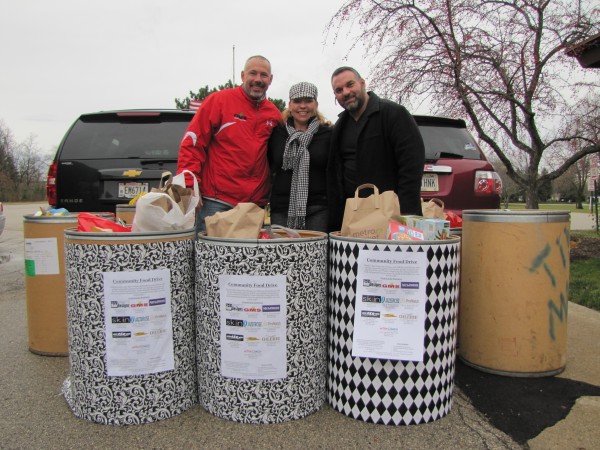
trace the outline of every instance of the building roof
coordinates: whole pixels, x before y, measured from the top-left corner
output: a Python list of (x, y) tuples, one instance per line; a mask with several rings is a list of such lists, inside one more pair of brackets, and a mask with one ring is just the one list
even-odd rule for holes
[(599, 33), (587, 39), (572, 46), (566, 50), (566, 54), (576, 58), (582, 67), (587, 68), (600, 68), (600, 33)]

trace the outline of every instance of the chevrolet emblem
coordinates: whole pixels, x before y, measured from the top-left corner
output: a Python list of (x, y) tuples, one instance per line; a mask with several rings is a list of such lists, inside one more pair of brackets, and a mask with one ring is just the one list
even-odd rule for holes
[(124, 171), (122, 175), (124, 176), (131, 177), (136, 177), (142, 174), (142, 171), (140, 171), (133, 169), (129, 169), (131, 170)]

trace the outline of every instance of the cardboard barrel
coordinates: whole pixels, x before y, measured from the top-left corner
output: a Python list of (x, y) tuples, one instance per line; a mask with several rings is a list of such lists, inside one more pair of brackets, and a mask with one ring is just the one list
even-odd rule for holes
[(214, 415), (232, 421), (247, 423), (280, 423), (304, 417), (320, 409), (325, 402), (327, 358), (326, 340), (327, 318), (327, 234), (307, 231), (301, 233), (301, 238), (268, 240), (219, 239), (200, 236), (196, 244), (196, 264), (197, 268), (196, 289), (198, 384), (200, 405)]
[(459, 334), (460, 346), (460, 358), (467, 364), (483, 371), (507, 376), (546, 376), (560, 373), (566, 365), (570, 234), (568, 211), (526, 211), (466, 210), (463, 215), (463, 253)]
[(329, 332), (329, 368), (328, 401), (335, 410), (355, 419), (386, 425), (409, 425), (431, 422), (448, 414), (451, 409), (455, 369), (460, 253), (460, 238), (437, 241), (410, 241), (364, 240), (342, 236), (332, 233), (330, 239)]
[(183, 231), (134, 233), (87, 233), (65, 230), (65, 254), (70, 371), (62, 390), (69, 406), (76, 417), (103, 424), (126, 425), (146, 423), (166, 419), (187, 410), (197, 401), (194, 331), (194, 233), (191, 229)]
[(133, 224), (133, 220), (135, 215), (136, 207), (135, 205), (123, 204), (116, 204), (116, 219), (123, 221), (127, 225), (131, 226)]
[[(25, 215), (23, 224), (24, 240), (25, 280), (27, 307), (28, 339), (29, 350), (34, 353), (46, 356), (68, 356), (66, 296), (65, 289), (64, 234), (65, 229), (77, 226), (77, 213), (66, 216), (45, 216)], [(106, 218), (113, 218), (113, 214), (105, 213), (96, 214)]]

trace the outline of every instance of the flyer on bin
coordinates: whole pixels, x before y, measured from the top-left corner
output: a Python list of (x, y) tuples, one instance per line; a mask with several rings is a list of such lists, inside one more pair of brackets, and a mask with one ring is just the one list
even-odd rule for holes
[(425, 252), (388, 252), (361, 249), (357, 261), (357, 277), (352, 356), (394, 360), (422, 362), (424, 353), (426, 288), (426, 271), (428, 262)]
[(60, 273), (59, 267), (58, 244), (57, 238), (29, 238), (24, 240), (25, 275), (33, 277), (39, 275), (55, 275)]
[(287, 347), (286, 332), (287, 328), (286, 275), (257, 276), (251, 275), (230, 275), (224, 274), (219, 276), (221, 341), (221, 375), (229, 378), (273, 380), (287, 378)]
[(107, 376), (127, 376), (157, 373), (174, 369), (174, 354), (171, 303), (170, 269), (158, 269), (146, 271), (108, 272), (103, 273), (106, 353)]

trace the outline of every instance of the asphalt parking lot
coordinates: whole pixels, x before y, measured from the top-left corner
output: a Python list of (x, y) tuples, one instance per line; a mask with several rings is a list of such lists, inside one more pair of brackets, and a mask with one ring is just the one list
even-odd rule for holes
[(40, 356), (29, 352), (24, 271), (22, 218), (36, 210), (36, 205), (5, 205), (7, 216), (6, 228), (0, 239), (0, 387), (3, 407), (0, 411), (0, 448), (244, 448), (277, 449), (320, 448), (503, 449), (521, 448), (544, 449), (585, 449), (600, 448), (600, 360), (600, 313), (569, 303), (567, 367), (556, 377), (532, 378), (516, 378), (487, 374), (457, 362), (452, 410), (446, 417), (427, 424), (404, 426), (376, 425), (349, 418), (327, 406), (306, 418), (281, 424), (265, 425), (240, 424), (215, 417), (197, 405), (177, 416), (151, 424), (122, 427), (99, 425), (74, 417), (60, 391), (62, 383), (69, 373), (69, 358)]

